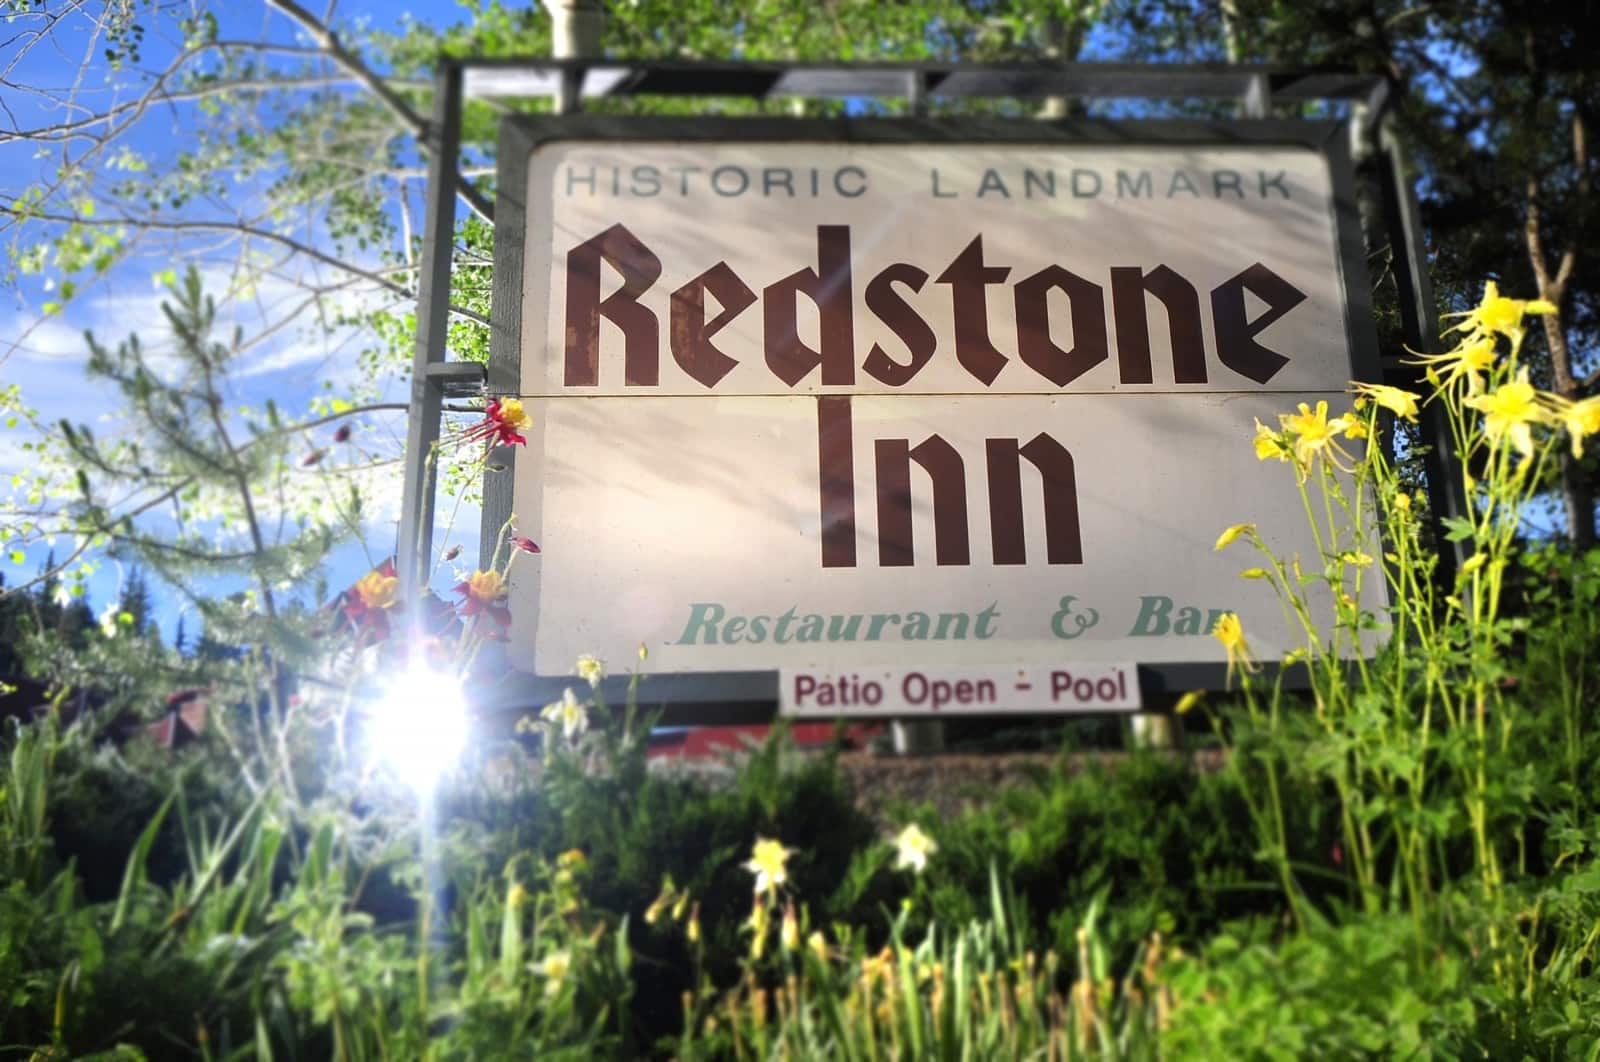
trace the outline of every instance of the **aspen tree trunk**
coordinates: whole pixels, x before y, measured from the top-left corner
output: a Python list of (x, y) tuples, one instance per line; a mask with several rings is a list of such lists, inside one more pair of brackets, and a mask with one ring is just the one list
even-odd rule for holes
[[(1538, 182), (1532, 178), (1527, 183), (1524, 235), (1525, 246), (1538, 286), (1538, 296), (1557, 306), (1557, 312), (1541, 317), (1550, 358), (1555, 392), (1571, 402), (1583, 397), (1584, 383), (1574, 375), (1564, 322), (1565, 312), (1564, 301), (1576, 263), (1577, 247), (1569, 245), (1560, 256), (1553, 273), (1544, 245)], [(1568, 448), (1560, 452), (1560, 484), (1570, 537), (1575, 548), (1581, 552), (1596, 545), (1595, 522), (1595, 491)], [(1572, 120), (1573, 157), (1580, 173), (1587, 173), (1590, 163), (1586, 128), (1580, 112), (1575, 111)], [(1580, 210), (1588, 204), (1580, 202)]]
[(545, 0), (545, 6), (552, 19), (552, 57), (558, 59), (599, 57), (601, 36), (604, 23), (604, 8), (600, 0)]

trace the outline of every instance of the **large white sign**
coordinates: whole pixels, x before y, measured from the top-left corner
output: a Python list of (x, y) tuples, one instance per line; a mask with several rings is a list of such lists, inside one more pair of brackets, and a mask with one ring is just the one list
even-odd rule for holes
[(1251, 520), (1280, 552), (1317, 557), (1290, 474), (1253, 456), (1252, 427), (1303, 401), (1340, 400), (1352, 370), (1328, 165), (1317, 151), (1288, 147), (567, 141), (537, 147), (528, 165), (521, 385), (534, 425), (515, 472), (517, 526), (544, 549), (513, 569), (513, 658), (537, 673), (563, 674), (580, 652), (625, 661), (644, 643), (656, 672), (789, 669), (790, 675), (861, 666), (1058, 665), (1222, 660), (1209, 631), (1219, 614), (1234, 610), (1263, 656), (1288, 646), (1281, 611), (1267, 587), (1237, 578), (1249, 557), (1211, 550), (1223, 526)]

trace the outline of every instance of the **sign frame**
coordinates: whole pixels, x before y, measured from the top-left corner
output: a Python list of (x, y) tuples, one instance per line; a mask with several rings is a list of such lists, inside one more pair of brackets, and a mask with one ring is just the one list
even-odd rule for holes
[[(540, 146), (561, 142), (626, 141), (840, 143), (915, 145), (999, 144), (1056, 147), (1079, 144), (1160, 147), (1254, 146), (1302, 148), (1316, 152), (1328, 165), (1336, 256), (1343, 292), (1344, 327), (1350, 350), (1349, 380), (1383, 381), (1347, 122), (1273, 119), (1137, 120), (958, 118), (688, 118), (572, 114), (508, 117), (501, 122), (498, 154), (488, 395), (521, 394), (524, 260), (529, 204), (525, 201), (531, 156)], [(669, 710), (670, 721), (708, 723), (770, 719), (779, 702), (778, 671), (697, 672), (646, 676), (637, 690), (639, 703), (693, 710)], [(1138, 662), (1138, 681), (1145, 700), (1159, 703), (1191, 689), (1225, 689), (1224, 663)], [(491, 459), (504, 470), (485, 473), (483, 494), (482, 557), (493, 555), (498, 534), (511, 515), (516, 448), (502, 448)], [(558, 699), (572, 677), (521, 671), (505, 660), (506, 675), (489, 697), (495, 702), (526, 704)], [(628, 689), (625, 675), (608, 679), (602, 693), (610, 703), (620, 703)]]

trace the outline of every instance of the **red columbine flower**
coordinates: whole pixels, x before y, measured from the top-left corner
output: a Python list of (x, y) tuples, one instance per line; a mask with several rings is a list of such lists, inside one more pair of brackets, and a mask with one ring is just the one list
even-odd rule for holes
[(399, 580), (392, 560), (385, 560), (380, 566), (364, 576), (346, 593), (343, 614), (356, 628), (358, 634), (372, 632), (376, 640), (384, 640), (390, 632), (387, 611), (398, 603)]
[(521, 432), (531, 426), (531, 418), (525, 411), (519, 399), (507, 397), (490, 401), (486, 406), (484, 419), (464, 431), (462, 437), (469, 442), (486, 441), (490, 446), (501, 445), (526, 445), (526, 439)]
[(492, 571), (476, 571), (453, 589), (464, 596), (460, 608), (463, 617), (469, 620), (481, 614), (492, 620), (499, 630), (490, 632), (489, 636), (503, 638), (510, 621), (509, 609), (506, 601), (507, 589), (501, 574)]
[(350, 439), (352, 432), (352, 428), (350, 424), (346, 423), (341, 425), (336, 431), (333, 436), (334, 443), (345, 443)]
[(540, 547), (532, 539), (525, 536), (512, 536), (511, 541), (512, 545), (518, 550), (531, 554), (537, 554), (541, 552)]

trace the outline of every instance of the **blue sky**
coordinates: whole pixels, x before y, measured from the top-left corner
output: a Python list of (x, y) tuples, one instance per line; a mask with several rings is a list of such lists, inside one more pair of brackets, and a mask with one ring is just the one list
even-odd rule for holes
[[(24, 399), (47, 424), (66, 416), (114, 431), (117, 397), (87, 385), (82, 367), (86, 358), (85, 330), (107, 345), (137, 334), (149, 349), (160, 349), (167, 332), (160, 305), (167, 294), (158, 278), (164, 272), (195, 264), (212, 292), (224, 290), (231, 270), (227, 257), (190, 247), (181, 255), (159, 242), (135, 252), (65, 302), (59, 314), (43, 314), (46, 304), (61, 301), (61, 293), (37, 276), (25, 276), (0, 297), (0, 385), (21, 384)], [(356, 359), (368, 339), (348, 330), (330, 335), (310, 328), (289, 328), (255, 344), (236, 375), (234, 396), (240, 403), (258, 406), (270, 397), (287, 413), (305, 412), (316, 394), (342, 394), (364, 378)], [(2, 89), (7, 128), (28, 128), (60, 121), (62, 114), (28, 89), (60, 90), (69, 86), (85, 54), (100, 55), (84, 28), (72, 26), (11, 64), (2, 76), (17, 89)], [(336, 27), (363, 23), (374, 29), (402, 29), (398, 11), (417, 21), (444, 25), (461, 20), (462, 10), (455, 0), (411, 0), (403, 5), (365, 0), (308, 3), (319, 16), (332, 6)], [(197, 120), (191, 104), (155, 107), (125, 133), (125, 144), (156, 169), (171, 165), (178, 147), (191, 139)], [(261, 4), (217, 3), (219, 38), (295, 43), (300, 37), (287, 18)], [(393, 548), (393, 524), (381, 512), (369, 523), (367, 541), (340, 548), (329, 568), (332, 586), (345, 585)], [(48, 180), (56, 158), (25, 144), (0, 142), (0, 195), (14, 200), (31, 180)], [(253, 336), (252, 324), (273, 316), (302, 295), (292, 283), (268, 280), (235, 305), (232, 320)], [(379, 415), (363, 418), (361, 438), (369, 449), (398, 453), (404, 418)], [(19, 446), (26, 430), (0, 431), (0, 492), (31, 463)], [(138, 95), (131, 82), (116, 94), (95, 84), (110, 72), (103, 58), (90, 61), (81, 98), (92, 107)], [(96, 611), (116, 597), (127, 570), (111, 560), (89, 581), (89, 598)], [(144, 42), (143, 67), (160, 68), (174, 54), (175, 42), (157, 27)], [(51, 546), (41, 543), (27, 550), (21, 566), (3, 560), (8, 583), (35, 575)], [(159, 621), (169, 637), (178, 623), (179, 603), (172, 594), (160, 594)], [(458, 538), (476, 539), (476, 511), (457, 515)], [(402, 390), (392, 383), (383, 399), (404, 401)], [(59, 557), (69, 552), (72, 544), (63, 540), (52, 546)], [(232, 194), (243, 198), (258, 194), (246, 184)], [(398, 496), (399, 465), (393, 466), (394, 496)], [(0, 52), (0, 61), (13, 58), (16, 52)], [(207, 590), (230, 589), (221, 581)]]

